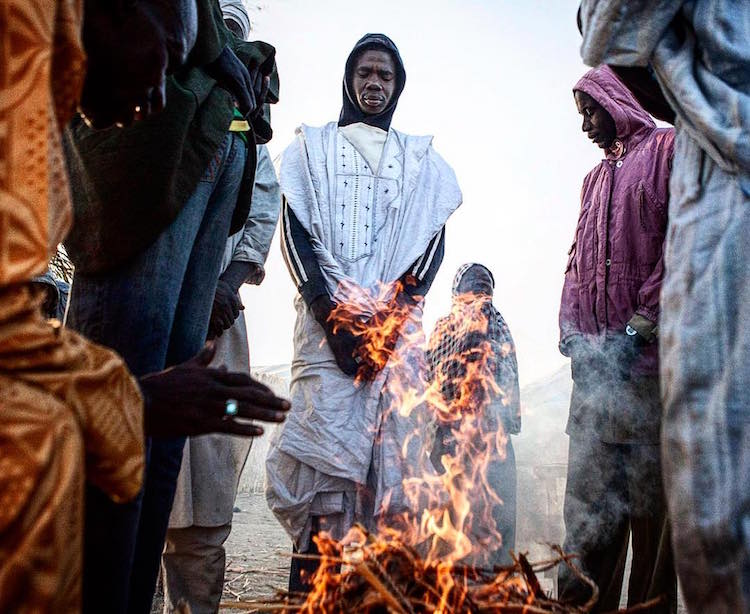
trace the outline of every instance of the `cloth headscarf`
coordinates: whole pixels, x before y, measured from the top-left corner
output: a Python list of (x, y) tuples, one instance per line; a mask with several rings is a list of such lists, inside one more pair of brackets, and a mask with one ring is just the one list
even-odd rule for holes
[(224, 19), (230, 19), (236, 23), (240, 28), (242, 33), (242, 39), (246, 41), (249, 37), (251, 29), (251, 24), (248, 12), (242, 0), (220, 0), (220, 6)]
[[(392, 40), (383, 34), (367, 34), (356, 43), (347, 60), (343, 82), (343, 104), (338, 125), (343, 126), (360, 122), (386, 130), (390, 127), (392, 117), (406, 81), (406, 74), (403, 63), (397, 47)], [(371, 115), (362, 111), (356, 99), (356, 95), (353, 89), (353, 82), (355, 63), (362, 52), (372, 49), (387, 51), (393, 57), (396, 73), (396, 85), (393, 95), (386, 108), (378, 114)]]
[(454, 298), (460, 294), (458, 290), (460, 284), (464, 276), (471, 268), (476, 267), (484, 269), (489, 275), (491, 280), (492, 288), (494, 291), (495, 283), (493, 274), (486, 266), (476, 263), (465, 263), (459, 267), (454, 277), (452, 288), (452, 294)]

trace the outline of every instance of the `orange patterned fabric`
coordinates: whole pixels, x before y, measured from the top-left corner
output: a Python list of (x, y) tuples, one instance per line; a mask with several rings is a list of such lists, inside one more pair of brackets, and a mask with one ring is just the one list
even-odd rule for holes
[(0, 289), (0, 612), (78, 612), (82, 563), (83, 489), (84, 477), (120, 502), (135, 497), (141, 486), (144, 463), (142, 404), (137, 385), (117, 355), (40, 316), (41, 291), (26, 286)]
[(144, 463), (142, 401), (137, 385), (118, 355), (42, 318), (40, 291), (24, 283), (46, 269), (50, 255), (69, 228), (71, 212), (59, 131), (74, 113), (86, 65), (80, 41), (81, 0), (0, 0), (0, 612), (76, 612), (80, 610), (83, 521), (83, 487), (86, 479), (120, 502), (134, 497), (141, 487)]
[(79, 0), (0, 0), (0, 30), (2, 37), (0, 48), (0, 286), (25, 281), (45, 271), (49, 257), (70, 226), (71, 210), (60, 140), (60, 127), (66, 124), (74, 113), (85, 70), (85, 59), (80, 40), (81, 6)]

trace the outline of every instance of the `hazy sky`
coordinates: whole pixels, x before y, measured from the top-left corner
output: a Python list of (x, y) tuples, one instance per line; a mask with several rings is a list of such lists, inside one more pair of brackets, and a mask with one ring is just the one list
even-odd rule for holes
[[(465, 201), (447, 224), (445, 260), (426, 302), (425, 327), (429, 333), (436, 319), (449, 310), (451, 280), (458, 265), (470, 261), (482, 262), (493, 271), (496, 281), (495, 303), (506, 319), (516, 342), (522, 385), (550, 373), (564, 362), (557, 349), (557, 317), (566, 256), (575, 229), (582, 179), (600, 158), (598, 151), (585, 137), (570, 89), (586, 69), (579, 57), (579, 37), (574, 20), (579, 0), (495, 0), (473, 1), (381, 0), (372, 3), (334, 0), (267, 0), (255, 16), (255, 37), (275, 45), (281, 80), (281, 102), (273, 108), (274, 140), (268, 145), (274, 158), (289, 144), (299, 123), (318, 125), (337, 119), (341, 105), (341, 83), (345, 60), (354, 43), (366, 32), (384, 32), (397, 43), (406, 67), (408, 81), (391, 125), (405, 133), (434, 135), (434, 146), (455, 170)], [(267, 277), (262, 286), (243, 289), (253, 367), (291, 361), (295, 289), (282, 260), (277, 233), (266, 265)]]

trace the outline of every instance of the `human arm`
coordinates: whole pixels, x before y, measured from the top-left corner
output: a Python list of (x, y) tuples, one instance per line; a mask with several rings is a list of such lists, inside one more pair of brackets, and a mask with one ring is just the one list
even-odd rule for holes
[(578, 236), (582, 224), (583, 214), (583, 195), (585, 194), (588, 178), (584, 182), (581, 192), (582, 207), (580, 211), (572, 244), (568, 251), (567, 261), (564, 276), (564, 281), (561, 298), (559, 314), (559, 350), (565, 357), (571, 357), (582, 337), (579, 320), (579, 279), (577, 259), (579, 249)]
[(493, 345), (494, 352), (493, 361), (495, 365), (494, 371), (496, 384), (500, 390), (499, 399), (502, 409), (503, 424), (508, 434), (519, 434), (521, 427), (521, 414), (519, 376), (516, 352), (516, 347), (508, 327), (503, 318), (498, 313), (497, 318), (497, 329), (499, 334)]
[(571, 373), (574, 381), (581, 382), (594, 376), (601, 363), (601, 352), (588, 335), (584, 333), (580, 318), (581, 312), (580, 302), (581, 282), (579, 264), (585, 256), (586, 245), (585, 238), (586, 223), (591, 205), (585, 199), (591, 179), (591, 174), (584, 179), (581, 195), (581, 208), (572, 245), (569, 249), (559, 313), (559, 326), (560, 332), (559, 349), (562, 354), (571, 359)]
[(355, 353), (360, 363), (359, 375), (364, 379), (371, 380), (385, 367), (398, 341), (403, 324), (408, 318), (413, 308), (421, 302), (431, 286), (443, 260), (445, 239), (444, 226), (430, 241), (422, 255), (400, 276), (395, 293), (382, 309), (371, 315), (362, 326), (357, 349)]
[(275, 172), (266, 147), (262, 146), (258, 148), (258, 156), (251, 204), (246, 222), (241, 231), (242, 235), (232, 254), (232, 260), (220, 277), (209, 324), (209, 339), (217, 337), (232, 325), (243, 308), (239, 295), (239, 288), (246, 283), (259, 285), (265, 277), (264, 265), (279, 215), (281, 194)]
[[(157, 373), (141, 377), (139, 383), (144, 400), (144, 430), (147, 435), (158, 437), (192, 436), (210, 433), (224, 433), (252, 437), (261, 435), (264, 431), (261, 427), (247, 421), (283, 422), (290, 407), (289, 402), (278, 397), (267, 387), (244, 373), (234, 373), (207, 367), (215, 353), (215, 345), (208, 344), (197, 356), (184, 363)], [(226, 402), (230, 399), (237, 401), (237, 415), (231, 416), (226, 415)]]
[(268, 77), (265, 87), (257, 96), (258, 110), (246, 119), (252, 124), (256, 144), (263, 144), (269, 142), (273, 135), (270, 112), (271, 106), (279, 101), (280, 82), (275, 60), (275, 48), (266, 42), (258, 41), (247, 42), (239, 39), (235, 36), (230, 36), (230, 45), (232, 49), (251, 74), (262, 77)]
[(324, 330), (328, 344), (341, 371), (352, 377), (357, 373), (359, 366), (353, 357), (357, 345), (357, 339), (350, 331), (343, 327), (335, 327), (331, 315), (336, 306), (329, 293), (321, 270), (311, 244), (309, 236), (284, 198), (282, 203), (281, 236), (282, 253), (289, 272), (300, 294), (316, 320)]
[(240, 283), (260, 284), (265, 276), (264, 266), (279, 217), (281, 202), (281, 193), (279, 183), (267, 147), (261, 144), (258, 148), (258, 154), (251, 205), (248, 217), (242, 232), (242, 237), (235, 249), (232, 258), (232, 263), (243, 263), (250, 266), (246, 268), (247, 273)]
[[(204, 71), (234, 96), (240, 110), (247, 119), (255, 123), (258, 118), (263, 116), (265, 103), (273, 104), (278, 102), (279, 81), (275, 61), (275, 49), (270, 45), (261, 41), (246, 42), (239, 39), (226, 29), (219, 9), (216, 27), (224, 32), (226, 43), (215, 61), (204, 65)], [(270, 119), (262, 127), (256, 126), (263, 135), (262, 143), (270, 140)]]
[(429, 243), (424, 253), (400, 278), (404, 293), (415, 303), (425, 297), (431, 286), (443, 261), (445, 246), (445, 227), (443, 227)]

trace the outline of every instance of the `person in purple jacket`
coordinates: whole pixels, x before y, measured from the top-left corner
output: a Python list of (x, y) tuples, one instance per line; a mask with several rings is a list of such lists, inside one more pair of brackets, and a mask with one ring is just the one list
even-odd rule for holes
[[(560, 310), (560, 351), (570, 358), (574, 383), (567, 430), (570, 440), (564, 515), (566, 527), (565, 551), (578, 553), (583, 571), (597, 583), (600, 593), (595, 612), (618, 609), (629, 541), (632, 537), (633, 560), (628, 589), (628, 606), (663, 595), (662, 612), (676, 612), (676, 581), (661, 476), (659, 437), (661, 413), (658, 373), (658, 337), (659, 295), (663, 274), (663, 247), (667, 223), (668, 188), (675, 130), (659, 127), (606, 65), (589, 71), (574, 87), (575, 102), (583, 118), (582, 129), (603, 152), (604, 159), (584, 178), (579, 218), (568, 260)], [(566, 567), (559, 573), (559, 597), (575, 603), (586, 603), (592, 591)]]

